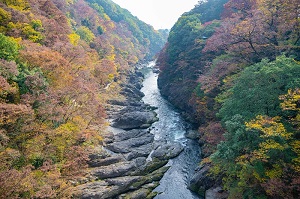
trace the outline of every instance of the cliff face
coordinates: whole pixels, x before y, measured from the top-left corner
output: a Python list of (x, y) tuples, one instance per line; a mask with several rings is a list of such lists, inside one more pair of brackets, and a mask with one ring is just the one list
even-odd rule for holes
[[(244, 1), (231, 0), (227, 1), (216, 0), (202, 1), (192, 10), (182, 15), (172, 29), (166, 45), (158, 58), (158, 62), (161, 72), (159, 76), (159, 86), (163, 95), (184, 112), (189, 120), (200, 126), (199, 131), (204, 159), (203, 164), (209, 164), (208, 172), (213, 173), (217, 182), (222, 178), (223, 186), (229, 190), (229, 198), (259, 197), (280, 198), (284, 197), (299, 198), (299, 161), (298, 143), (299, 137), (299, 89), (300, 31), (298, 2), (292, 0), (274, 1), (268, 0), (258, 1), (254, 0)], [(209, 189), (210, 187), (196, 183), (195, 190)], [(270, 173), (275, 172), (280, 174), (275, 176)], [(286, 132), (291, 132), (288, 137), (286, 137)], [(278, 157), (288, 157), (282, 160)]]
[(196, 113), (195, 107), (196, 103), (193, 98), (194, 95), (201, 95), (199, 87), (196, 87), (200, 84), (197, 81), (200, 75), (204, 73), (207, 67), (207, 63), (211, 61), (214, 55), (202, 52), (205, 46), (207, 39), (212, 36), (216, 27), (220, 24), (219, 20), (223, 9), (223, 4), (228, 1), (223, 0), (204, 2), (197, 4), (194, 9), (189, 12), (183, 14), (172, 28), (169, 35), (168, 41), (164, 48), (161, 52), (157, 61), (161, 71), (158, 81), (159, 87), (163, 95), (176, 106), (186, 112), (186, 117), (192, 122), (197, 124), (205, 122), (205, 115), (200, 115)]
[(81, 179), (84, 174), (89, 154), (97, 146), (103, 144), (103, 133), (106, 126), (104, 118), (107, 99), (119, 98), (120, 85), (127, 81), (125, 74), (132, 70), (134, 65), (146, 59), (152, 59), (164, 44), (166, 36), (163, 31), (155, 30), (109, 0), (13, 0), (2, 0), (0, 4), (0, 184), (1, 188), (0, 193), (4, 198), (62, 198), (69, 197), (77, 179)]

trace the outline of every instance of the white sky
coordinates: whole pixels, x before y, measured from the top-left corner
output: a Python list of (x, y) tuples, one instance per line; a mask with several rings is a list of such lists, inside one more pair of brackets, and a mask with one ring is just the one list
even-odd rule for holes
[(125, 8), (130, 11), (133, 15), (138, 17), (141, 20), (151, 25), (156, 29), (170, 29), (174, 25), (177, 20), (183, 13), (191, 10), (198, 2), (198, 0), (112, 0), (123, 8)]

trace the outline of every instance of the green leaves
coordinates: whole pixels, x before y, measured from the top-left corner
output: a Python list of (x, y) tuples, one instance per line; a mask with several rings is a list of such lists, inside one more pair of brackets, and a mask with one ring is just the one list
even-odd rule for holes
[(9, 37), (6, 36), (1, 33), (0, 34), (0, 59), (4, 59), (9, 61), (14, 60), (15, 60), (18, 54), (19, 46), (18, 44), (13, 38)]
[[(290, 178), (296, 180), (299, 175), (298, 167), (296, 166), (299, 159), (297, 136), (297, 127), (295, 124), (291, 129), (291, 125), (295, 123), (295, 114), (289, 110), (297, 111), (297, 109), (290, 109), (289, 107), (294, 107), (296, 92), (300, 86), (299, 82), (300, 72), (300, 64), (293, 59), (283, 55), (278, 57), (275, 61), (264, 60), (254, 65), (248, 67), (244, 69), (234, 83), (234, 85), (231, 89), (231, 95), (224, 102), (219, 114), (227, 131), (224, 135), (226, 141), (222, 142), (218, 145), (218, 149), (211, 157), (213, 165), (213, 172), (224, 175), (223, 182), (225, 186), (230, 192), (230, 197), (234, 198), (247, 197), (253, 197), (258, 192), (263, 195), (270, 195), (275, 198), (281, 196), (285, 193), (292, 194), (295, 187), (290, 184)], [(280, 99), (285, 101), (281, 104), (282, 108), (288, 107), (289, 113), (284, 112), (280, 106)], [(296, 90), (294, 93), (288, 89)], [(291, 175), (295, 176), (293, 177), (287, 177)]]
[(262, 60), (261, 62), (247, 68), (243, 71), (232, 89), (232, 94), (224, 103), (218, 114), (222, 119), (222, 121), (227, 121), (236, 114), (240, 114), (245, 117), (245, 121), (253, 118), (257, 115), (267, 115), (273, 117), (277, 115), (281, 115), (280, 103), (278, 97), (283, 94), (286, 93), (289, 88), (295, 88), (300, 86), (299, 82), (300, 74), (300, 64), (295, 61), (291, 58), (287, 58), (286, 56), (281, 56), (271, 63), (267, 60)]
[(95, 35), (93, 33), (88, 27), (84, 26), (80, 26), (76, 32), (80, 37), (80, 38), (88, 43), (92, 42), (95, 37)]

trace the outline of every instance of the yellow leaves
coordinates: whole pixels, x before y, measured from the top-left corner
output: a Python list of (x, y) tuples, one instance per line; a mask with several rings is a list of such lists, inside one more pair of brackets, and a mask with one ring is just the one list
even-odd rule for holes
[(88, 27), (84, 26), (80, 26), (77, 30), (76, 32), (80, 37), (80, 38), (88, 43), (92, 42), (95, 38), (95, 35), (93, 33)]
[(254, 120), (245, 123), (246, 127), (250, 129), (255, 129), (261, 131), (262, 133), (260, 136), (260, 137), (265, 138), (277, 136), (283, 137), (285, 139), (290, 139), (292, 134), (287, 132), (283, 124), (281, 123), (279, 123), (280, 117), (268, 118), (270, 117), (258, 115)]
[(21, 26), (23, 26), (21, 29), (23, 33), (24, 34), (25, 34), (28, 39), (34, 42), (40, 42), (43, 38), (43, 37), (40, 32), (36, 31), (31, 25), (25, 23)]
[(297, 107), (297, 102), (299, 102), (300, 100), (300, 89), (298, 88), (294, 90), (292, 90), (290, 89), (286, 95), (283, 95), (279, 97), (281, 98), (279, 99), (284, 100), (281, 104), (282, 109), (285, 110), (296, 110), (300, 111), (300, 107)]
[(293, 167), (295, 170), (296, 171), (300, 173), (300, 142), (299, 140), (295, 140), (295, 141), (291, 143), (292, 149), (297, 155), (297, 157), (296, 157), (292, 160), (293, 162)]
[(267, 176), (271, 179), (276, 178), (280, 178), (282, 176), (283, 172), (281, 165), (275, 164), (272, 169), (268, 170), (264, 173), (266, 173), (266, 177)]
[(29, 23), (31, 24), (26, 23), (22, 23), (18, 22), (17, 23), (9, 22), (7, 26), (8, 29), (17, 29), (22, 31), (22, 35), (28, 39), (34, 42), (39, 42), (43, 40), (43, 36), (40, 31), (43, 30), (42, 26), (42, 22), (39, 20), (33, 20)]
[(258, 115), (254, 120), (245, 123), (248, 129), (255, 129), (260, 131), (261, 133), (260, 137), (264, 139), (266, 139), (259, 144), (259, 148), (252, 153), (253, 157), (251, 159), (252, 161), (259, 160), (264, 161), (262, 162), (267, 162), (270, 157), (270, 151), (275, 150), (284, 151), (284, 150), (289, 148), (288, 142), (291, 138), (292, 134), (287, 132), (283, 124), (278, 121), (280, 121), (280, 117), (276, 117), (272, 118), (265, 116)]
[(111, 61), (114, 61), (115, 60), (115, 56), (117, 56), (113, 53), (109, 55), (106, 57), (106, 58)]
[(293, 90), (290, 89), (286, 95), (283, 95), (278, 98), (281, 100), (283, 100), (284, 101), (280, 104), (282, 109), (285, 110), (291, 110), (296, 111), (296, 116), (295, 116), (290, 119), (291, 123), (295, 125), (295, 128), (299, 130), (300, 128), (300, 106), (299, 108), (300, 100), (300, 88), (297, 88)]
[(0, 22), (3, 23), (3, 22), (11, 20), (11, 14), (12, 13), (8, 12), (2, 8), (0, 8)]
[(29, 9), (30, 9), (30, 7), (29, 3), (25, 0), (3, 0), (2, 2), (6, 4), (9, 7), (15, 9), (19, 11), (25, 11)]
[(278, 150), (283, 151), (283, 150), (288, 148), (289, 146), (285, 144), (286, 145), (283, 145), (273, 140), (267, 140), (267, 141), (260, 143), (259, 146), (260, 147), (259, 149), (254, 151), (253, 154), (252, 161), (257, 159), (262, 161), (267, 162), (270, 157), (269, 154), (270, 150)]
[(68, 6), (69, 5), (70, 5), (74, 4), (75, 0), (65, 0)]
[(258, 181), (262, 183), (266, 181), (266, 178), (261, 177), (256, 171), (253, 173), (253, 175)]
[(108, 21), (110, 21), (111, 20), (109, 16), (108, 15), (104, 13), (103, 16), (104, 19)]
[(78, 34), (74, 33), (70, 34), (69, 33), (68, 37), (70, 41), (71, 44), (75, 46), (77, 46), (80, 39), (80, 36)]

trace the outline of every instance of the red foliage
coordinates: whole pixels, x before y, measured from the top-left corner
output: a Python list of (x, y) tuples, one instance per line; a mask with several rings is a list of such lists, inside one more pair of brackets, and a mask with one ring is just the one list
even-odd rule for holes
[(205, 141), (207, 143), (211, 145), (216, 146), (219, 142), (224, 140), (223, 134), (225, 131), (221, 124), (218, 122), (209, 122), (207, 126), (199, 128), (199, 133), (200, 131), (202, 135), (201, 139)]

